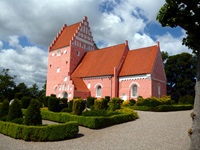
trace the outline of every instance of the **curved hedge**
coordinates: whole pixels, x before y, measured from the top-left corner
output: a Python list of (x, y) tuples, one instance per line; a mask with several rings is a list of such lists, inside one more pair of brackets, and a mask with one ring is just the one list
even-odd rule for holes
[(58, 113), (51, 112), (47, 110), (41, 110), (41, 114), (43, 119), (59, 122), (76, 121), (77, 121), (79, 125), (87, 127), (93, 129), (97, 129), (113, 125), (126, 122), (135, 120), (138, 118), (138, 114), (136, 112), (134, 113), (123, 113), (107, 117), (88, 116), (82, 116), (74, 115), (67, 113), (62, 113), (64, 112)]
[(75, 137), (79, 131), (77, 122), (73, 122), (73, 121), (62, 124), (51, 125), (41, 126), (31, 126), (21, 125), (9, 122), (6, 122), (0, 121), (0, 133), (4, 134), (16, 139), (22, 139), (28, 141), (55, 141), (62, 140)]

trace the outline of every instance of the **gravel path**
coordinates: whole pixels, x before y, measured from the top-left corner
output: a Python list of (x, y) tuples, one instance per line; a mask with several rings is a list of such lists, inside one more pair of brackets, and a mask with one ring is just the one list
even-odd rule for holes
[[(79, 133), (78, 137), (73, 139), (55, 142), (25, 142), (27, 141), (13, 139), (7, 136), (0, 134), (0, 150), (189, 150), (190, 140), (187, 133), (188, 129), (191, 127), (192, 123), (190, 116), (191, 111), (168, 112), (166, 113), (150, 112), (146, 112), (138, 111), (140, 118), (135, 121), (130, 122), (113, 126), (106, 128), (98, 130), (93, 130), (82, 127), (79, 127)], [(48, 121), (44, 123), (49, 123)]]

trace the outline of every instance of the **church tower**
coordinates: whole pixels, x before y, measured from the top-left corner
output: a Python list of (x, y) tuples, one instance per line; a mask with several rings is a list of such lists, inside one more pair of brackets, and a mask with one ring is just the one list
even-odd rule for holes
[(47, 81), (46, 91), (46, 95), (48, 96), (52, 94), (54, 94), (58, 97), (65, 97), (69, 99), (70, 101), (74, 96), (74, 91), (76, 87), (75, 88), (74, 82), (71, 77), (71, 75), (85, 55), (87, 51), (92, 51), (96, 48), (95, 47), (92, 34), (90, 30), (89, 23), (86, 16), (82, 21), (72, 25), (68, 26), (65, 24), (59, 32), (56, 37), (53, 41), (49, 48), (48, 55)]

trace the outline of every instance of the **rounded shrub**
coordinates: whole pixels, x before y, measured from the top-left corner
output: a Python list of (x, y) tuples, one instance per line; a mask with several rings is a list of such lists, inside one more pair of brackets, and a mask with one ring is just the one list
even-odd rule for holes
[(76, 99), (74, 99), (73, 102), (72, 113), (76, 115), (81, 115), (83, 110), (85, 109), (85, 104), (83, 100), (78, 98)]
[(23, 96), (21, 100), (21, 102), (22, 108), (27, 109), (30, 103), (31, 99), (31, 97), (25, 96)]
[(1, 106), (0, 111), (0, 118), (1, 118), (8, 115), (9, 109), (9, 101), (8, 100), (4, 100)]
[(94, 103), (94, 110), (98, 110), (105, 109), (105, 103), (104, 105), (105, 101), (104, 99), (97, 100), (97, 98)]
[(50, 111), (57, 112), (59, 109), (59, 100), (57, 100), (57, 98), (53, 96), (50, 96), (48, 99), (48, 108)]
[(109, 103), (109, 109), (112, 111), (114, 111), (121, 108), (121, 105), (123, 101), (124, 100), (120, 100), (122, 99), (115, 97), (117, 98), (112, 98)]
[(128, 100), (124, 101), (123, 100), (122, 106), (130, 106), (130, 101)]
[(42, 119), (40, 111), (40, 102), (39, 104), (38, 100), (34, 99), (32, 99), (29, 106), (28, 107), (27, 111), (25, 115), (25, 118), (24, 123), (27, 125), (41, 125), (42, 123)]
[(136, 100), (132, 99), (128, 100), (130, 101), (130, 106), (134, 106), (136, 102)]
[(22, 118), (23, 117), (20, 104), (19, 100), (15, 99), (10, 106), (7, 118), (8, 121), (11, 121), (15, 119), (16, 118)]

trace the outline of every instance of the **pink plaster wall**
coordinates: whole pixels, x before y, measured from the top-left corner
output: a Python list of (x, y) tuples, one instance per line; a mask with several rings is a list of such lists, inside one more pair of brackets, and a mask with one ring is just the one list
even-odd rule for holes
[(97, 78), (93, 77), (95, 78), (86, 78), (83, 80), (87, 87), (88, 87), (88, 83), (90, 83), (90, 88), (88, 88), (91, 92), (91, 96), (94, 97), (96, 97), (96, 87), (99, 85), (102, 87), (102, 95), (101, 97), (97, 97), (98, 98), (105, 98), (103, 97), (108, 96), (113, 97), (114, 93), (114, 78), (112, 77), (100, 77), (102, 78), (95, 77)]
[(126, 80), (119, 82), (119, 97), (122, 97), (123, 94), (126, 94), (128, 96), (127, 99), (137, 99), (137, 97), (131, 97), (131, 88), (133, 84), (139, 85), (138, 86), (138, 96), (143, 96), (145, 98), (150, 97), (152, 93), (150, 92), (152, 91), (151, 88), (152, 88), (151, 84), (151, 80), (147, 79), (139, 79), (135, 80)]

